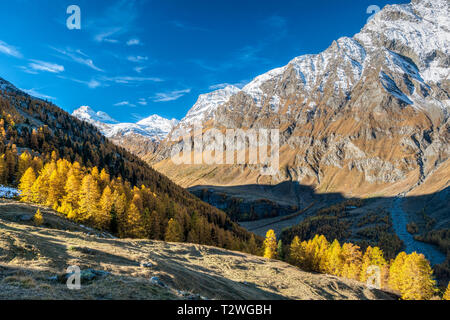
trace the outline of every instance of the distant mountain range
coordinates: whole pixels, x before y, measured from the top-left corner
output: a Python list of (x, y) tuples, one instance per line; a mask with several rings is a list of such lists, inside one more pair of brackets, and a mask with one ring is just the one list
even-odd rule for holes
[(174, 119), (171, 120), (163, 118), (157, 115), (153, 115), (141, 120), (136, 123), (120, 123), (111, 117), (107, 113), (100, 111), (97, 112), (88, 106), (81, 106), (71, 114), (81, 120), (82, 120), (92, 124), (99, 128), (104, 135), (109, 138), (115, 138), (132, 135), (136, 135), (148, 138), (152, 140), (163, 140), (171, 130), (178, 124), (178, 120)]

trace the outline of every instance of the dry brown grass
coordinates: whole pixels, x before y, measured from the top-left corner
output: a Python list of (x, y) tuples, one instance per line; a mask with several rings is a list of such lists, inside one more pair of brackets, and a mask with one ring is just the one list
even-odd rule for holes
[[(167, 243), (159, 241), (146, 241), (110, 239), (99, 237), (99, 232), (88, 232), (50, 211), (42, 210), (46, 224), (42, 227), (36, 227), (31, 224), (17, 222), (17, 217), (35, 211), (35, 207), (2, 200), (0, 204), (0, 299), (181, 299), (185, 297), (176, 290), (198, 294), (210, 299), (392, 299), (393, 295), (377, 290), (370, 290), (360, 283), (326, 275), (307, 273), (280, 261), (266, 259), (246, 254), (200, 245)], [(89, 268), (107, 271), (111, 274), (84, 286), (78, 291), (68, 290), (65, 284), (50, 280), (49, 277), (63, 273), (69, 265), (78, 265), (83, 270)], [(153, 284), (148, 280), (156, 275), (169, 287), (163, 288)], [(152, 262), (153, 268), (140, 267), (141, 262)]]

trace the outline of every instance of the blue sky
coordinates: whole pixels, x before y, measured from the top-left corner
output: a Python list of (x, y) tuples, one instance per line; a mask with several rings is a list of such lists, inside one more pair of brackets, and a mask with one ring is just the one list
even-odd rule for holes
[[(336, 39), (342, 36), (352, 36), (360, 30), (369, 16), (366, 11), (371, 4), (382, 8), (386, 4), (410, 2), (402, 0), (317, 0), (313, 1), (287, 0), (178, 0), (70, 0), (11, 0), (3, 2), (0, 12), (0, 76), (32, 94), (49, 99), (69, 113), (83, 104), (104, 111), (120, 121), (136, 121), (152, 114), (181, 119), (196, 100), (199, 94), (209, 92), (226, 84), (244, 85), (258, 75), (287, 63), (296, 56), (323, 51)], [(68, 5), (78, 5), (81, 10), (81, 30), (69, 30), (66, 25)]]

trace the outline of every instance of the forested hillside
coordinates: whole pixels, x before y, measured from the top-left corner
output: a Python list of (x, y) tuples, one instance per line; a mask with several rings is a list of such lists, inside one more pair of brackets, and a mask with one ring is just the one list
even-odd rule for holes
[[(104, 223), (99, 227), (118, 232), (121, 236), (148, 237), (164, 240), (169, 225), (179, 233), (176, 240), (215, 245), (231, 249), (247, 250), (249, 240), (254, 240), (249, 232), (235, 224), (221, 211), (199, 200), (151, 168), (144, 162), (124, 149), (113, 144), (94, 127), (73, 117), (55, 105), (32, 97), (22, 92), (6, 81), (0, 79), (1, 86), (0, 97), (0, 183), (18, 187), (24, 173), (28, 172), (21, 187), (28, 186), (33, 195), (23, 200), (44, 204), (68, 215), (76, 220), (97, 225), (97, 214), (102, 208), (100, 199), (112, 204), (106, 197), (121, 198), (123, 203), (106, 208), (106, 214), (112, 223)], [(121, 213), (124, 221), (134, 221), (140, 232), (120, 233), (120, 225), (116, 224)], [(148, 228), (151, 223), (157, 231), (149, 232)], [(67, 202), (67, 196), (76, 198)]]

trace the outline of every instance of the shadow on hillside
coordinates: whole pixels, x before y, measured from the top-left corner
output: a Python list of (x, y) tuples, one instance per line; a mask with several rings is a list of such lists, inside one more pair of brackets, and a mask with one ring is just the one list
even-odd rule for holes
[[(317, 193), (315, 189), (310, 186), (302, 185), (297, 182), (291, 182), (287, 181), (276, 185), (259, 185), (255, 184), (236, 186), (222, 186), (200, 185), (187, 189), (202, 200), (227, 212), (231, 208), (225, 207), (235, 200), (240, 200), (241, 205), (233, 209), (242, 210), (265, 210), (264, 214), (257, 214), (255, 219), (247, 219), (250, 220), (257, 220), (265, 218), (269, 218), (280, 217), (301, 211), (309, 206), (314, 205), (307, 211), (310, 213), (319, 209), (341, 203), (347, 200), (364, 200), (370, 203), (382, 200), (389, 203), (398, 197), (391, 197), (375, 196), (368, 198), (346, 197), (341, 193)], [(421, 214), (423, 211), (428, 216), (435, 219), (437, 228), (450, 228), (450, 191), (450, 186), (438, 192), (426, 195), (404, 197), (402, 205), (404, 210), (412, 214)], [(296, 208), (289, 210), (284, 210), (273, 215), (273, 209), (291, 207)], [(257, 207), (259, 203), (264, 203), (265, 207), (259, 208)], [(235, 204), (240, 201), (234, 201)]]
[[(391, 197), (375, 196), (367, 198), (349, 198), (340, 193), (318, 193), (310, 186), (301, 185), (296, 182), (284, 182), (277, 185), (249, 185), (224, 187), (220, 186), (197, 186), (190, 188), (191, 192), (202, 200), (226, 212), (234, 220), (239, 222), (244, 228), (261, 236), (265, 235), (268, 229), (273, 229), (278, 236), (285, 229), (299, 224), (307, 218), (317, 217), (321, 209), (329, 208), (335, 205), (340, 205), (321, 213), (323, 218), (320, 223), (324, 226), (321, 230), (329, 230), (332, 238), (339, 223), (329, 219), (329, 225), (324, 215), (334, 215), (342, 224), (341, 240), (355, 242), (354, 238), (364, 241), (375, 241), (380, 234), (375, 224), (370, 225), (371, 215), (376, 214), (389, 215), (392, 222), (384, 232), (395, 233), (403, 243), (406, 253), (417, 252), (424, 253), (432, 264), (439, 264), (446, 260), (446, 249), (441, 245), (449, 239), (438, 239), (436, 235), (431, 236), (431, 230), (450, 230), (450, 187), (428, 195)], [(417, 237), (426, 236), (433, 241), (433, 245), (419, 241)], [(344, 223), (350, 223), (351, 227), (343, 227)], [(436, 246), (439, 241), (441, 248)], [(343, 234), (348, 231), (348, 236)]]

